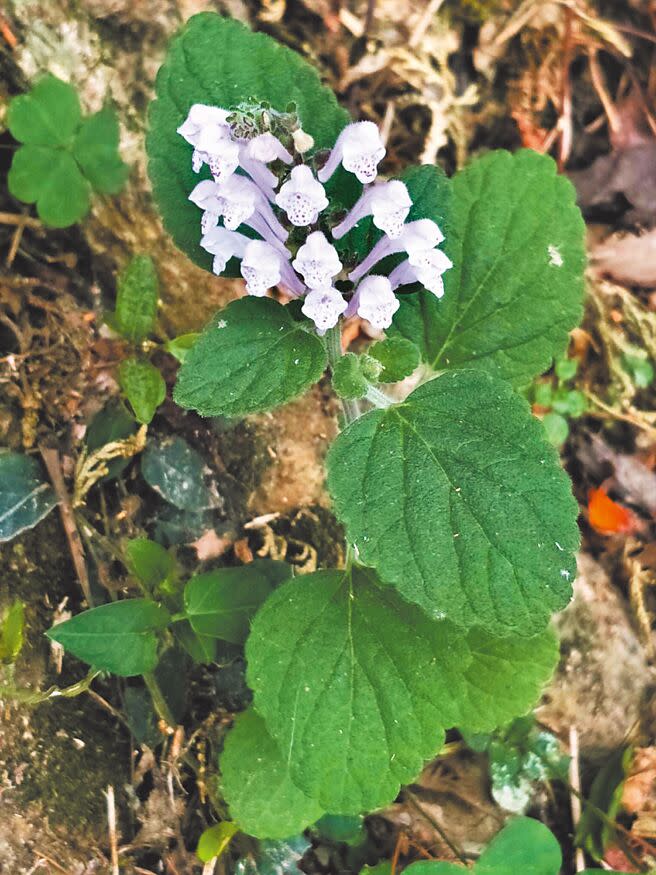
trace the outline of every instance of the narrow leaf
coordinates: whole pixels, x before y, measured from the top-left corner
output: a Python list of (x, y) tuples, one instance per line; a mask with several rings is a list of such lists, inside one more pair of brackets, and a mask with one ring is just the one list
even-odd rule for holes
[(115, 327), (124, 338), (136, 344), (142, 343), (152, 332), (156, 324), (159, 289), (158, 280), (153, 259), (145, 255), (138, 255), (133, 257), (118, 277), (116, 307), (114, 318)]
[(66, 650), (93, 667), (127, 677), (146, 673), (153, 670), (157, 662), (157, 633), (165, 628), (170, 620), (168, 612), (154, 602), (144, 599), (129, 599), (108, 604), (86, 611), (65, 622), (52, 627), (47, 634), (50, 639), (62, 645)]
[(119, 384), (131, 406), (137, 420), (145, 425), (150, 423), (157, 409), (166, 397), (166, 384), (159, 370), (148, 361), (135, 358), (131, 358), (122, 362), (119, 369)]

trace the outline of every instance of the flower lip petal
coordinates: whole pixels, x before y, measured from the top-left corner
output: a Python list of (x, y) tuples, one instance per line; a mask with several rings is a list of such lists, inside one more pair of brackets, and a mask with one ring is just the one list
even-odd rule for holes
[(357, 179), (364, 184), (372, 183), (377, 174), (377, 166), (386, 153), (378, 127), (371, 121), (353, 122), (346, 126), (339, 136), (328, 160), (318, 175), (321, 182), (326, 182), (333, 174), (341, 161), (346, 170), (355, 174)]
[(197, 146), (199, 137), (201, 132), (205, 127), (215, 125), (220, 125), (229, 130), (229, 126), (227, 120), (230, 114), (227, 110), (217, 107), (201, 104), (194, 104), (191, 107), (185, 120), (177, 129), (177, 133), (184, 137), (191, 145)]
[(336, 250), (321, 231), (315, 231), (308, 235), (305, 242), (299, 249), (296, 257), (292, 263), (295, 270), (302, 275), (306, 284), (311, 288), (331, 287), (333, 278), (339, 274), (343, 266)]
[(281, 279), (281, 257), (274, 247), (264, 241), (253, 240), (246, 245), (241, 264), (241, 272), (246, 282), (246, 288), (249, 294), (261, 297), (265, 295), (268, 290), (278, 284)]
[(298, 165), (293, 168), (289, 178), (282, 186), (275, 199), (278, 206), (285, 211), (290, 222), (295, 226), (304, 227), (315, 222), (319, 214), (328, 204), (323, 186), (317, 181), (309, 167), (305, 165)]
[(359, 285), (356, 290), (357, 306), (357, 315), (371, 323), (375, 328), (382, 329), (388, 328), (391, 324), (394, 313), (398, 310), (400, 303), (394, 293), (390, 280), (386, 277), (375, 275), (368, 275)]
[(337, 324), (339, 317), (347, 308), (347, 303), (338, 290), (331, 286), (312, 290), (306, 295), (301, 311), (314, 322), (320, 335)]

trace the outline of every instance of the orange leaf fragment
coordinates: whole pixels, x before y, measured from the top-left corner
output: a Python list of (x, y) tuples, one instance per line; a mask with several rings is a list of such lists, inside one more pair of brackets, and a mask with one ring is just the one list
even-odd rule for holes
[(588, 501), (589, 522), (594, 529), (602, 534), (626, 533), (635, 529), (635, 519), (630, 510), (611, 499), (603, 488), (589, 490)]

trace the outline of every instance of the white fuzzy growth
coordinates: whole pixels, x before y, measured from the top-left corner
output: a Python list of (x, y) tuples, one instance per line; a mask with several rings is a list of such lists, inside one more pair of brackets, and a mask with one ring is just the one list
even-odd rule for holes
[(551, 244), (548, 246), (549, 264), (553, 266), (559, 267), (563, 266), (564, 262), (561, 254), (558, 248), (555, 245)]
[(340, 315), (346, 310), (347, 304), (338, 290), (332, 287), (313, 289), (305, 296), (302, 312), (315, 323), (319, 333), (323, 333), (336, 325)]
[(246, 245), (241, 265), (241, 273), (246, 281), (246, 289), (249, 294), (260, 297), (264, 296), (269, 289), (277, 285), (281, 279), (281, 256), (271, 245), (264, 241), (255, 240)]
[(276, 197), (276, 203), (287, 215), (292, 224), (299, 227), (304, 227), (317, 221), (319, 213), (329, 205), (323, 186), (314, 177), (309, 167), (300, 164), (292, 169), (289, 180), (284, 183)]
[(295, 270), (302, 275), (307, 286), (313, 289), (331, 287), (333, 278), (342, 270), (342, 265), (335, 247), (329, 242), (321, 231), (316, 231), (309, 234), (304, 244), (299, 248), (296, 258), (292, 263)]

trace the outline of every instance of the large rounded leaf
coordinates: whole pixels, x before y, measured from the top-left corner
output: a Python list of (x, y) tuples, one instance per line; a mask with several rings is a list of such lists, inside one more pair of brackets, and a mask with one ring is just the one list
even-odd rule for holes
[(190, 350), (179, 372), (173, 399), (183, 407), (194, 409), (204, 416), (220, 415), (237, 416), (271, 409), (293, 399), (319, 380), (328, 363), (323, 345), (315, 333), (311, 333), (292, 318), (289, 310), (271, 299), (247, 297), (233, 302), (218, 314)]
[(478, 371), (448, 372), (416, 389), (404, 403), (368, 413), (352, 424), (338, 437), (330, 451), (328, 484), (339, 516), (363, 563), (375, 567), (382, 579), (434, 617), (445, 616), (464, 626), (481, 625), (493, 633), (533, 635), (545, 627), (552, 613), (566, 605), (570, 597), (578, 543), (577, 506), (555, 450), (547, 442), (541, 425), (531, 414), (528, 406), (505, 382)]

